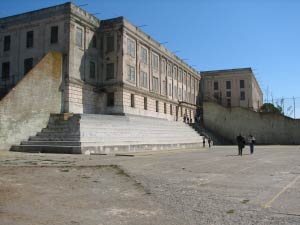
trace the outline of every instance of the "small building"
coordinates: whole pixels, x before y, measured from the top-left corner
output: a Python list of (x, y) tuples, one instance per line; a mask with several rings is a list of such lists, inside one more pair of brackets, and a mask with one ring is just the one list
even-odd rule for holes
[(238, 69), (217, 70), (211, 71), (201, 71), (202, 81), (201, 80), (203, 89), (201, 90), (204, 101), (212, 101), (217, 102), (226, 107), (239, 107), (248, 108), (256, 111), (260, 108), (263, 103), (263, 94), (259, 85), (255, 77), (251, 68), (242, 68)]
[(184, 114), (194, 119), (196, 108), (196, 100), (198, 92), (200, 73), (185, 63), (159, 43), (122, 17), (106, 20), (100, 20), (72, 3), (66, 3), (60, 5), (0, 19), (0, 89), (4, 95), (51, 50), (63, 52), (63, 80), (61, 90), (63, 94), (62, 107), (62, 112), (104, 114), (130, 114), (162, 118), (170, 120), (181, 120)]

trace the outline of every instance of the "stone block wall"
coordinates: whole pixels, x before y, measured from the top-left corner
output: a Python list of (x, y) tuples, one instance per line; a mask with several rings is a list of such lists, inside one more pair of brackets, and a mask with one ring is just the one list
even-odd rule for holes
[(216, 132), (216, 134), (220, 135), (236, 143), (236, 136), (240, 133), (244, 136), (248, 137), (250, 134), (254, 135), (258, 144), (283, 144), (287, 145), (292, 144), (300, 144), (300, 119), (293, 119), (276, 114), (264, 113), (259, 113), (243, 108), (238, 107), (226, 108), (211, 102), (204, 102), (204, 125), (209, 129)]
[(0, 150), (9, 149), (12, 144), (17, 144), (40, 131), (44, 127), (47, 125), (50, 113), (60, 113), (62, 109), (61, 101), (62, 99), (61, 89), (62, 73), (62, 54), (55, 52), (49, 52), (31, 71), (27, 73), (23, 79), (0, 101)]

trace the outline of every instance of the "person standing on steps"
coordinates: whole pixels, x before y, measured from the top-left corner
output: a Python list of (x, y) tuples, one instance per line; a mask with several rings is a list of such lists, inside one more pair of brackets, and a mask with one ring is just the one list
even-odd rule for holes
[(254, 152), (254, 145), (256, 140), (254, 136), (250, 134), (249, 137), (250, 152), (252, 155)]
[(205, 146), (205, 137), (203, 137), (203, 149)]

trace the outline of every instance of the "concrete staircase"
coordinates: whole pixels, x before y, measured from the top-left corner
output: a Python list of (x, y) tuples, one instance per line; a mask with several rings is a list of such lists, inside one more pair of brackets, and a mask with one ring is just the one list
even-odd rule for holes
[(129, 152), (149, 150), (177, 149), (180, 148), (197, 148), (201, 146), (202, 142), (202, 137), (189, 126), (181, 122), (173, 122), (162, 119), (134, 116), (101, 115), (93, 114), (51, 114), (47, 127), (43, 129), (34, 136), (32, 136), (26, 141), (22, 141), (20, 145), (15, 145), (11, 147), (11, 151), (31, 152), (80, 154)]

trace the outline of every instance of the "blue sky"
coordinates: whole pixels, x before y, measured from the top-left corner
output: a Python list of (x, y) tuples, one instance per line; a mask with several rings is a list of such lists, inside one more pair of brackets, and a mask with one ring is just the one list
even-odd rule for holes
[[(300, 0), (150, 0), (146, 1), (140, 0), (74, 0), (73, 2), (78, 5), (89, 4), (82, 7), (90, 13), (101, 13), (96, 15), (101, 19), (123, 16), (136, 25), (148, 25), (140, 28), (159, 42), (169, 42), (164, 45), (171, 51), (178, 51), (177, 55), (198, 70), (213, 70), (248, 67), (252, 67), (266, 98), (300, 97), (300, 14)], [(1, 0), (0, 17), (3, 17), (67, 2), (59, 0)], [(300, 98), (296, 100), (299, 115), (300, 117)]]

